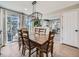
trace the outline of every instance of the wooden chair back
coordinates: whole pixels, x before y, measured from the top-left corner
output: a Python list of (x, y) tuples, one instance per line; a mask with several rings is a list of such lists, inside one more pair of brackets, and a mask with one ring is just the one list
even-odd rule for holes
[(22, 41), (23, 45), (26, 45), (29, 38), (29, 34), (27, 30), (22, 30)]
[(47, 40), (46, 44), (43, 45), (41, 49), (39, 48), (37, 49), (42, 50), (42, 53), (46, 53), (47, 58), (48, 56), (48, 52), (51, 52), (51, 56), (53, 56), (53, 41), (55, 34), (54, 36), (53, 32), (49, 32), (48, 41)]
[(46, 29), (42, 28), (39, 28), (39, 33), (42, 34), (46, 35)]
[(47, 46), (47, 52), (49, 49), (53, 49), (53, 47), (54, 39), (53, 41), (55, 34), (54, 36), (53, 32), (49, 32), (49, 34)]
[(35, 34), (37, 34), (42, 35), (40, 34), (45, 35), (46, 33), (46, 29), (42, 28), (35, 28)]
[(33, 29), (35, 30), (35, 34), (39, 34), (39, 29), (37, 28)]

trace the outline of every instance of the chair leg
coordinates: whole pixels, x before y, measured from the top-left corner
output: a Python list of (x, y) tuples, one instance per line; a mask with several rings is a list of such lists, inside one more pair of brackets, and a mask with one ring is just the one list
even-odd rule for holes
[(24, 49), (22, 47), (22, 55), (24, 55)]
[(19, 51), (21, 47), (21, 43), (19, 41)]
[(31, 57), (31, 49), (29, 49), (29, 57)]
[(22, 48), (22, 55), (25, 56), (25, 52), (26, 50), (24, 45)]
[(38, 48), (36, 48), (36, 56), (38, 56)]
[(53, 45), (51, 48), (51, 57), (53, 57)]
[(21, 42), (19, 37), (18, 45), (19, 43), (19, 51), (21, 47)]
[(46, 52), (46, 57), (48, 57), (48, 52)]
[(51, 52), (51, 57), (53, 57), (53, 49)]

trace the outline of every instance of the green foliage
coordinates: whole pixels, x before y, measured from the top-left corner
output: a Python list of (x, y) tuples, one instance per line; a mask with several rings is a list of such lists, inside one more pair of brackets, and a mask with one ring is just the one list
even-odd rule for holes
[(34, 26), (36, 27), (40, 26), (40, 20), (34, 20)]

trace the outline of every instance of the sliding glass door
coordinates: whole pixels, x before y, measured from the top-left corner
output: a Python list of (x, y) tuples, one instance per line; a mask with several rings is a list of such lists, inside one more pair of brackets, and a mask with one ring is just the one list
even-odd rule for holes
[(6, 23), (7, 27), (6, 25), (7, 34), (6, 38), (7, 36), (7, 42), (11, 42), (18, 41), (18, 35), (19, 23), (19, 14), (13, 12), (7, 11), (7, 16)]

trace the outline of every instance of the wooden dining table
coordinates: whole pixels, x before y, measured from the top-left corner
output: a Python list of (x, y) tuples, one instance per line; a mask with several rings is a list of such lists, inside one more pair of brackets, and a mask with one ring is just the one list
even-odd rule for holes
[(30, 34), (29, 37), (30, 41), (30, 45), (31, 43), (35, 44), (33, 45), (36, 46), (36, 47), (41, 49), (40, 51), (40, 55), (38, 56), (42, 57), (43, 56), (42, 49), (41, 50), (42, 46), (48, 42), (48, 35), (40, 35), (34, 34)]

